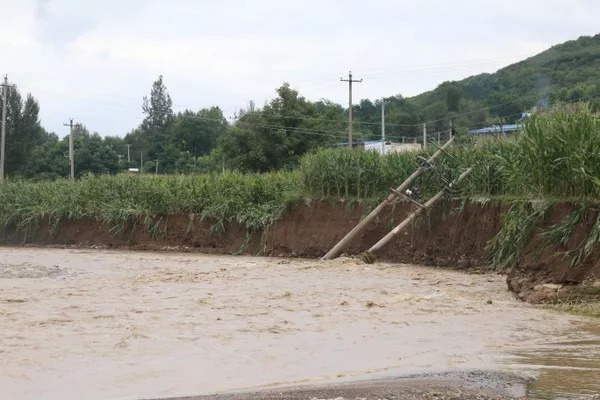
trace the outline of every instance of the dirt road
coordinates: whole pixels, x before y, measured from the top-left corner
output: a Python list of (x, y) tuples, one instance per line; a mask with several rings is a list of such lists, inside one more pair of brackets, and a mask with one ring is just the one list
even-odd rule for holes
[(0, 248), (0, 399), (130, 399), (187, 396), (278, 387), (282, 385), (303, 385), (456, 370), (503, 370), (540, 378), (541, 386), (531, 385), (530, 390), (542, 397), (550, 393), (600, 393), (600, 326), (595, 322), (538, 309), (515, 300), (507, 290), (503, 277), (495, 275), (466, 275), (459, 272), (404, 265), (363, 265), (347, 259), (328, 262), (172, 253), (152, 253), (19, 248)]

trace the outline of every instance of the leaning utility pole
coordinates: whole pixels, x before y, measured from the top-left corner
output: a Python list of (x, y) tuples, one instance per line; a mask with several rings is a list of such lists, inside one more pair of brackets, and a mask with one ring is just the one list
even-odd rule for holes
[(4, 182), (5, 168), (5, 155), (6, 133), (6, 123), (7, 105), (9, 90), (13, 85), (8, 85), (7, 75), (4, 76), (4, 82), (0, 85), (2, 88), (2, 97), (3, 101), (2, 112), (1, 135), (0, 152), (0, 183)]
[(349, 116), (348, 123), (348, 144), (351, 149), (352, 147), (352, 83), (355, 83), (353, 82), (359, 83), (363, 81), (362, 79), (358, 80), (353, 80), (352, 77), (352, 72), (350, 71), (347, 79), (340, 78), (340, 81), (349, 83), (349, 99), (348, 118)]
[(75, 157), (74, 150), (73, 131), (73, 127), (75, 126), (73, 122), (73, 118), (71, 118), (68, 124), (64, 124), (62, 125), (70, 127), (69, 142), (69, 151), (70, 173), (70, 179), (73, 180), (75, 179), (75, 163), (74, 165)]

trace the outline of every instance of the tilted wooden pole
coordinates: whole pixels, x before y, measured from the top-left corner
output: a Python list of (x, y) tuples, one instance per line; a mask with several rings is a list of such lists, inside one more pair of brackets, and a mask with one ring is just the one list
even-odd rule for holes
[[(396, 227), (369, 249), (368, 253), (373, 253), (377, 251), (386, 244), (392, 239), (396, 236), (405, 228), (418, 216), (425, 210), (429, 209), (431, 207), (438, 201), (441, 199), (444, 193), (444, 190), (440, 190), (437, 194), (424, 204), (424, 207), (419, 207), (416, 211), (411, 214)], [(472, 168), (469, 168), (460, 175), (451, 185), (452, 186), (457, 184), (468, 175), (472, 170)]]
[[(327, 260), (335, 258), (350, 242), (355, 236), (359, 233), (391, 202), (398, 196), (393, 191), (388, 197), (373, 210), (362, 220), (343, 238), (325, 255), (320, 259)], [(421, 166), (406, 179), (395, 191), (404, 192), (412, 182), (426, 170)], [(437, 151), (427, 160), (428, 163), (432, 163), (434, 159), (443, 153), (445, 149), (449, 147), (454, 141), (455, 137), (454, 136)]]

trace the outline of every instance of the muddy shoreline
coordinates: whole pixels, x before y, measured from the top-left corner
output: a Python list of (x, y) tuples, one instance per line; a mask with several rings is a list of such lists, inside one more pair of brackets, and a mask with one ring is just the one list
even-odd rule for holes
[[(0, 244), (13, 245), (60, 246), (64, 247), (197, 252), (207, 254), (225, 254), (312, 258), (319, 258), (360, 221), (369, 209), (362, 203), (308, 201), (293, 206), (266, 231), (250, 233), (243, 227), (234, 222), (225, 223), (223, 233), (213, 233), (214, 221), (205, 221), (194, 215), (156, 216), (151, 236), (142, 219), (132, 222), (120, 233), (111, 232), (111, 227), (94, 220), (63, 220), (53, 229), (47, 221), (42, 221), (37, 231), (26, 236), (9, 226), (0, 231)], [(486, 246), (499, 230), (506, 204), (498, 201), (471, 201), (447, 200), (411, 225), (409, 229), (386, 246), (377, 256), (380, 261), (435, 266), (456, 269), (486, 269), (490, 261)], [(585, 282), (600, 286), (600, 254), (595, 254), (579, 267), (572, 267), (566, 254), (578, 247), (597, 218), (598, 211), (591, 210), (574, 232), (570, 241), (563, 245), (550, 247), (539, 253), (540, 239), (534, 238), (527, 243), (517, 265), (508, 275), (507, 286), (525, 301), (537, 303), (553, 299), (562, 293), (568, 295), (573, 286)], [(351, 242), (345, 253), (351, 255), (359, 254), (370, 247), (410, 213), (414, 206), (408, 203), (399, 203), (385, 209), (378, 218)], [(555, 224), (571, 212), (575, 206), (567, 202), (554, 205), (545, 221), (541, 222), (536, 231)], [(547, 284), (560, 286), (543, 287)]]

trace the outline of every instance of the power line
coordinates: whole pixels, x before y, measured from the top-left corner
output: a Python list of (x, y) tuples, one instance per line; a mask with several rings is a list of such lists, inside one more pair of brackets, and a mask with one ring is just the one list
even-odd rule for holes
[[(281, 126), (236, 120), (235, 124), (245, 125), (260, 128), (269, 129), (284, 130), (333, 138), (338, 138), (345, 133), (342, 131), (328, 131), (297, 127)], [(197, 116), (187, 116), (187, 118), (218, 122), (222, 122), (222, 119)], [(385, 134), (389, 138), (397, 139), (408, 138), (413, 138), (416, 136), (408, 136), (396, 134)], [(600, 93), (596, 93), (588, 96), (582, 96), (571, 101), (573, 102), (600, 96)], [(484, 125), (489, 125), (488, 121), (474, 124), (465, 127), (468, 129)], [(517, 116), (523, 114), (520, 112), (500, 116), (497, 118), (507, 118)], [(445, 129), (433, 132), (427, 134), (427, 136), (437, 136), (438, 133), (443, 133), (447, 132), (446, 127)], [(447, 120), (445, 118), (434, 121)]]

